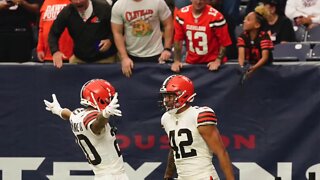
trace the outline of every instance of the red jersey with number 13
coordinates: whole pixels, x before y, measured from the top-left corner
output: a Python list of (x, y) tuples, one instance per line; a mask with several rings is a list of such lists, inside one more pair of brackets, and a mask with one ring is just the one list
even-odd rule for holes
[[(190, 64), (208, 63), (215, 60), (219, 53), (220, 46), (227, 46), (232, 43), (228, 32), (228, 27), (226, 21), (221, 13), (212, 7), (208, 5), (206, 5), (202, 13), (199, 17), (195, 18), (192, 12), (192, 4), (179, 10), (177, 14), (176, 18), (174, 22), (175, 31), (174, 40), (179, 41), (186, 40), (187, 51), (186, 62)], [(227, 59), (222, 59), (224, 63)]]

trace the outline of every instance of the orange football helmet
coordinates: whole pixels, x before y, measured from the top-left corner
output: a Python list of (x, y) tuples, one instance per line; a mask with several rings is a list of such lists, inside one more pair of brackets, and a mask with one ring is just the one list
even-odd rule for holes
[(111, 101), (115, 93), (115, 89), (108, 81), (101, 79), (92, 79), (84, 84), (80, 92), (80, 97), (81, 99), (80, 104), (86, 106), (90, 106), (99, 110), (100, 111), (106, 108), (106, 107)]
[[(162, 95), (162, 99), (161, 104), (165, 107), (166, 111), (173, 110), (177, 110), (183, 107), (188, 103), (193, 101), (196, 94), (195, 92), (194, 94), (194, 87), (193, 83), (188, 77), (181, 75), (171, 75), (164, 81), (161, 88), (160, 89), (160, 94)], [(164, 100), (164, 95), (166, 95), (167, 94), (174, 94), (175, 96), (174, 102), (173, 106), (168, 106)]]

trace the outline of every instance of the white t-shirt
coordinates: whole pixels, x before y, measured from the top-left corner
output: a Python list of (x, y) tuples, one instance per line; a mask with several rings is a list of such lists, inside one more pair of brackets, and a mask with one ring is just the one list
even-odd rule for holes
[(302, 16), (305, 17), (310, 16), (314, 16), (311, 18), (313, 23), (320, 23), (320, 0), (288, 0), (286, 4), (285, 12), (286, 16), (292, 20), (296, 17)]
[(126, 49), (129, 54), (134, 56), (143, 57), (149, 57), (154, 56), (160, 54), (163, 50), (162, 38), (162, 34), (160, 28), (160, 22), (166, 19), (171, 16), (171, 12), (164, 0), (143, 0), (139, 1), (131, 0), (118, 0), (114, 5), (112, 9), (112, 13), (111, 22), (117, 24), (124, 24), (124, 33), (126, 44)]
[(106, 124), (105, 128), (100, 135), (95, 135), (91, 130), (90, 126), (96, 119), (98, 112), (97, 110), (86, 111), (82, 108), (78, 108), (72, 112), (70, 118), (70, 122), (72, 131), (76, 137), (77, 142), (83, 151), (93, 171), (97, 175), (103, 175), (107, 174), (114, 175), (121, 174), (125, 173), (124, 166), (123, 158), (121, 154), (117, 143), (115, 134), (111, 130), (110, 124)]
[(196, 107), (190, 107), (185, 111), (179, 114), (172, 115), (167, 112), (163, 115), (161, 120), (161, 124), (168, 136), (171, 148), (173, 149), (173, 153), (179, 179), (186, 180), (195, 180), (208, 179), (211, 175), (215, 179), (219, 179), (215, 168), (212, 163), (212, 159), (213, 155), (210, 149), (200, 134), (197, 128), (198, 126), (207, 125), (217, 125), (217, 120), (215, 114), (211, 108), (207, 107)]

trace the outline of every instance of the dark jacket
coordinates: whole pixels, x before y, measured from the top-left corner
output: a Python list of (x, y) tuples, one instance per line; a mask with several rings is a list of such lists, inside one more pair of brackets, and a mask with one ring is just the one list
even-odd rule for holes
[[(59, 50), (58, 44), (59, 38), (66, 26), (74, 42), (74, 55), (79, 58), (87, 62), (93, 62), (110, 56), (116, 54), (116, 49), (113, 40), (110, 21), (111, 17), (111, 6), (104, 1), (98, 0), (91, 0), (93, 7), (93, 12), (90, 18), (85, 22), (83, 21), (74, 5), (70, 4), (63, 9), (59, 14), (53, 24), (50, 31), (49, 36), (49, 43), (50, 49), (52, 54)], [(107, 52), (103, 53), (99, 52), (99, 46), (100, 40), (104, 39), (108, 39), (112, 40), (112, 46)]]

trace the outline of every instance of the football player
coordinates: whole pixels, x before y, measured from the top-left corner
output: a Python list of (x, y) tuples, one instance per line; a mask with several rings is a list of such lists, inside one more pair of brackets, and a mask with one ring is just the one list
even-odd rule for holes
[(123, 157), (122, 156), (116, 140), (115, 131), (115, 127), (111, 127), (109, 123), (108, 123), (111, 116), (122, 116), (122, 113), (119, 109), (117, 94), (114, 87), (107, 81), (100, 79), (94, 79), (85, 83), (82, 87), (80, 94), (81, 101), (80, 104), (85, 106), (85, 108), (78, 108), (72, 112), (66, 108), (61, 108), (61, 107), (54, 93), (52, 95), (53, 101), (51, 102), (44, 100), (47, 110), (60, 117), (65, 120), (69, 120), (73, 132), (79, 145), (83, 151), (95, 175), (95, 180), (128, 180), (124, 167)]
[(218, 180), (219, 178), (212, 161), (213, 153), (217, 156), (222, 170), (227, 180), (235, 180), (229, 156), (224, 146), (217, 127), (217, 118), (213, 110), (208, 107), (203, 107), (191, 106), (190, 104), (194, 99), (195, 94), (193, 84), (191, 80), (185, 76), (181, 75), (171, 75), (163, 83), (160, 89), (160, 93), (162, 97), (162, 103), (163, 107), (166, 111), (161, 118), (161, 124), (168, 136), (171, 148), (169, 152), (167, 166), (164, 177), (165, 180), (173, 179), (173, 176), (176, 170), (178, 176), (178, 180)]

